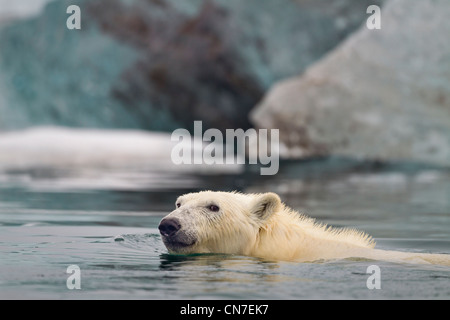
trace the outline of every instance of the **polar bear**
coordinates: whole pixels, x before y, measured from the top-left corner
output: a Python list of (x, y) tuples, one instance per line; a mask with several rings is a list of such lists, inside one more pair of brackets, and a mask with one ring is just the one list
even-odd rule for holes
[(175, 210), (162, 219), (158, 227), (165, 245), (170, 253), (182, 254), (203, 253), (220, 253), (252, 256), (270, 260), (309, 262), (321, 260), (340, 259), (355, 257), (378, 260), (398, 261), (450, 265), (450, 254), (433, 254), (413, 253), (375, 249), (375, 242), (371, 237), (363, 232), (348, 228), (340, 229), (329, 227), (291, 209), (282, 203), (279, 196), (275, 193), (247, 194), (235, 192), (224, 192), (202, 191), (203, 192), (184, 194), (177, 199)]

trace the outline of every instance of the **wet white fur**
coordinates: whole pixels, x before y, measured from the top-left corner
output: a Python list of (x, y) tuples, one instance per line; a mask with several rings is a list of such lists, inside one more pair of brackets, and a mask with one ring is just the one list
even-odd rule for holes
[[(177, 203), (180, 203), (180, 208), (173, 211), (169, 216), (178, 217), (186, 231), (196, 237), (197, 241), (194, 246), (183, 249), (178, 253), (224, 253), (253, 256), (271, 260), (299, 261), (301, 262), (349, 258), (353, 257), (369, 259), (450, 265), (450, 255), (442, 254), (434, 254), (412, 253), (375, 249), (375, 243), (371, 237), (363, 232), (348, 228), (340, 229), (329, 227), (291, 209), (282, 203), (278, 195), (274, 193), (254, 194), (245, 194), (234, 192), (224, 192), (202, 191), (203, 192), (186, 194), (178, 198)], [(211, 204), (215, 204), (220, 207), (220, 212), (212, 212), (206, 208)]]

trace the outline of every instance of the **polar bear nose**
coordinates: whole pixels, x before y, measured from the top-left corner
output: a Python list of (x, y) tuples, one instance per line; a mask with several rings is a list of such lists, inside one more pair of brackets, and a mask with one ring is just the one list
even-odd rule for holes
[(158, 227), (160, 231), (160, 233), (164, 236), (171, 236), (175, 234), (181, 227), (181, 225), (178, 219), (174, 218), (164, 218), (160, 223)]

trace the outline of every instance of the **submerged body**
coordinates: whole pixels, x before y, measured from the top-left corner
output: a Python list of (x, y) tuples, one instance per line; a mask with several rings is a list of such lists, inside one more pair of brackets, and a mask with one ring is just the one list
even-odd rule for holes
[(244, 194), (232, 192), (222, 192), (202, 191), (204, 192), (186, 194), (177, 199), (176, 209), (162, 220), (159, 226), (163, 241), (169, 252), (185, 254), (194, 253), (223, 253), (245, 255), (275, 260), (307, 262), (320, 260), (341, 259), (355, 257), (367, 259), (450, 265), (450, 255), (399, 252), (375, 249), (375, 242), (365, 233), (352, 229), (339, 229), (328, 227), (291, 209), (282, 203), (278, 195), (273, 193), (255, 194)]

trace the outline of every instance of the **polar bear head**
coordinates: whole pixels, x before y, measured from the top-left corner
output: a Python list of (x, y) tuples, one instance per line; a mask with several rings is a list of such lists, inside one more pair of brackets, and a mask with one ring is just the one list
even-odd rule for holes
[(191, 193), (180, 196), (175, 203), (176, 209), (161, 220), (159, 228), (163, 241), (169, 252), (178, 254), (205, 253), (247, 254), (255, 245), (259, 231), (274, 214), (281, 209), (282, 205), (279, 196), (273, 193), (253, 194), (244, 194), (233, 192), (223, 192), (203, 191), (196, 193)]

